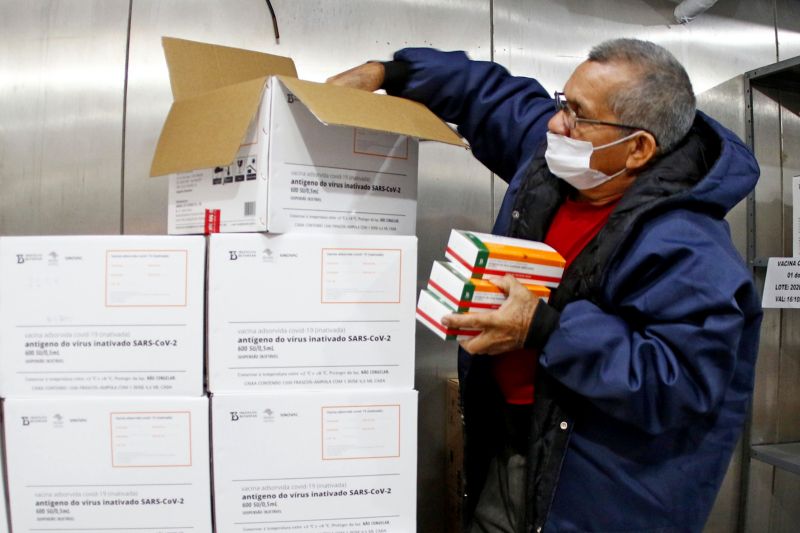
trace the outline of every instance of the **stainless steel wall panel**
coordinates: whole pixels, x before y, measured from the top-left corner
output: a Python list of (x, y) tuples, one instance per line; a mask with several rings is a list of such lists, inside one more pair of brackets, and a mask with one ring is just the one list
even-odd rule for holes
[[(779, 400), (779, 370), (781, 366), (781, 311), (767, 311), (762, 329), (762, 341), (757, 370), (757, 383), (754, 395), (754, 419), (752, 435), (757, 443), (776, 437), (778, 429), (777, 404)], [(757, 109), (764, 113), (756, 122), (758, 155), (766, 171), (759, 193), (769, 194), (773, 202), (780, 193), (780, 130), (777, 104), (762, 94), (756, 96)], [(745, 138), (744, 76), (738, 76), (698, 96), (698, 107), (738, 134), (741, 138)], [(738, 524), (739, 498), (741, 494), (741, 442), (735, 453), (714, 508), (704, 531), (708, 533), (735, 531)], [(746, 531), (767, 531), (772, 497), (770, 492), (773, 469), (758, 462), (747, 461), (748, 487), (746, 517), (749, 524), (761, 526)], [(746, 205), (743, 201), (727, 216), (735, 243), (742, 255), (746, 257)], [(758, 218), (762, 226), (775, 231), (780, 215), (774, 211), (761, 211), (761, 202), (767, 199), (758, 194)], [(781, 246), (779, 237), (772, 247), (770, 251), (774, 251)]]
[(770, 531), (769, 526), (772, 504), (773, 500), (772, 496), (774, 472), (775, 468), (768, 464), (754, 460), (750, 464), (749, 484), (747, 490), (747, 507), (744, 531), (748, 533), (764, 533)]
[[(300, 2), (280, 2), (275, 6), (281, 34), (280, 44), (275, 42), (268, 10), (264, 1), (246, 0), (197, 2), (182, 0), (165, 3), (154, 0), (134, 0), (132, 17), (126, 136), (125, 189), (125, 233), (163, 233), (166, 228), (166, 179), (148, 178), (149, 166), (160, 129), (172, 100), (160, 40), (165, 35), (251, 49), (294, 57), (300, 78), (320, 81), (340, 71), (370, 59), (389, 59), (394, 50), (407, 46), (435, 46), (445, 49), (464, 49), (478, 59), (489, 59), (489, 0), (420, 2), (373, 2), (369, 1), (327, 2), (323, 0), (308, 0)], [(453, 170), (460, 175), (459, 165), (469, 165), (470, 155), (463, 151), (453, 157)], [(487, 202), (487, 188), (483, 187), (474, 197)]]
[(796, 309), (790, 309), (782, 312), (781, 335), (781, 345), (778, 380), (777, 403), (779, 407), (777, 424), (778, 442), (791, 442), (800, 441), (800, 315)]
[(133, 0), (129, 59), (126, 134), (124, 216), (124, 233), (157, 234), (166, 233), (167, 201), (167, 178), (149, 178), (149, 168), (159, 133), (172, 101), (167, 70), (161, 45), (161, 36), (171, 36), (266, 51), (269, 46), (272, 29), (266, 2), (240, 1), (219, 1), (193, 2), (189, 0), (168, 2)]
[[(769, 399), (774, 401), (775, 414), (769, 417), (770, 436), (767, 442), (784, 442), (800, 440), (800, 357), (797, 352), (800, 347), (800, 334), (798, 328), (800, 317), (796, 310), (783, 310), (780, 315), (780, 357), (778, 363), (774, 361), (773, 350), (770, 350), (769, 386), (772, 390)], [(778, 96), (782, 104), (781, 122), (782, 184), (783, 192), (781, 209), (776, 212), (782, 215), (783, 233), (779, 239), (777, 232), (772, 240), (781, 242), (783, 255), (792, 255), (791, 239), (792, 217), (791, 177), (800, 174), (800, 157), (796, 154), (800, 133), (797, 115), (800, 99), (785, 92)], [(773, 468), (771, 497), (768, 502), (753, 501), (748, 510), (760, 520), (753, 528), (748, 523), (748, 531), (765, 531), (765, 514), (770, 518), (766, 524), (770, 533), (796, 531), (800, 515), (800, 477)], [(800, 55), (800, 9), (794, 0), (775, 0), (777, 59), (784, 60)]]
[(756, 368), (756, 376), (753, 393), (752, 410), (751, 445), (777, 442), (778, 434), (778, 385), (780, 366), (780, 341), (781, 311), (776, 309), (766, 309), (762, 322), (759, 352)]
[(622, 37), (632, 37), (651, 40), (666, 47), (684, 64), (692, 80), (695, 91), (700, 93), (746, 71), (775, 60), (775, 37), (773, 25), (773, 0), (730, 0), (720, 3), (688, 25), (677, 25), (672, 18), (673, 3), (662, 1), (632, 0), (597, 0), (590, 2), (578, 0), (496, 0), (494, 4), (495, 20), (495, 60), (521, 75), (535, 75), (550, 92), (561, 88), (571, 72), (585, 57), (592, 46), (606, 39)]
[(783, 254), (787, 256), (792, 256), (792, 177), (800, 175), (800, 153), (796, 150), (800, 143), (800, 119), (797, 114), (800, 109), (800, 96), (790, 91), (781, 91), (778, 95), (781, 111), (780, 115), (781, 121), (781, 170), (782, 202), (780, 213), (782, 218), (781, 223), (784, 229), (781, 242)]
[(742, 463), (740, 459), (742, 451), (742, 444), (741, 439), (734, 452), (718, 494), (712, 511), (704, 528), (704, 533), (729, 533), (737, 530), (739, 502), (741, 490), (741, 475)]
[[(702, 108), (739, 134), (743, 107), (737, 94), (744, 71), (800, 54), (800, 10), (794, 0), (725, 0), (688, 25), (675, 25), (672, 20), (673, 1), (657, 0), (426, 0), (274, 1), (282, 37), (276, 44), (264, 0), (159, 1), (155, 0), (4, 0), (0, 6), (0, 234), (67, 233), (164, 233), (166, 226), (166, 179), (147, 177), (154, 146), (171, 99), (159, 37), (169, 35), (294, 56), (301, 77), (318, 80), (365, 60), (387, 58), (396, 48), (415, 45), (467, 50), (474, 59), (495, 59), (516, 74), (536, 76), (549, 90), (559, 89), (593, 45), (607, 38), (629, 36), (650, 39), (667, 47), (687, 66)], [(432, 259), (441, 257), (448, 232), (452, 226), (487, 230), (507, 187), (462, 150), (423, 142), (420, 150), (418, 287), (424, 284)], [(419, 531), (443, 531), (444, 377), (455, 374), (455, 346), (420, 330), (417, 340), (416, 386), (420, 392)], [(768, 311), (765, 316), (754, 400), (753, 441), (758, 443), (800, 438), (798, 395), (792, 395), (800, 373), (797, 352), (799, 335), (794, 312)], [(787, 254), (788, 180), (800, 167), (794, 148), (800, 134), (796, 116), (784, 116), (785, 140), (781, 151), (779, 108), (775, 95), (756, 94), (756, 153), (763, 169), (758, 191), (757, 256)], [(750, 469), (748, 531), (788, 531), (797, 521), (797, 481), (755, 461)], [(706, 531), (730, 531), (734, 522), (739, 462), (733, 460)], [(744, 211), (740, 205), (728, 217), (737, 248), (744, 251)], [(122, 155), (126, 46), (129, 6), (132, 10), (123, 168)]]
[(800, 6), (796, 0), (775, 0), (776, 39), (777, 41), (777, 60), (782, 60), (791, 58), (800, 55)]
[(800, 523), (800, 476), (776, 468), (774, 474), (774, 484), (770, 518), (769, 533), (795, 533)]
[(713, 87), (697, 94), (697, 108), (710, 116), (732, 131), (743, 140), (746, 138), (745, 106), (744, 97), (744, 77), (740, 74)]
[(496, 217), (500, 210), (504, 196), (508, 188), (508, 184), (503, 180), (495, 175), (493, 175), (492, 182), (492, 195), (493, 213), (493, 217)]
[(754, 149), (761, 171), (761, 176), (756, 187), (756, 257), (782, 256), (783, 252), (783, 227), (782, 223), (783, 201), (781, 154), (780, 108), (778, 101), (779, 97), (777, 90), (766, 92), (756, 89), (753, 93), (753, 109)]
[[(417, 234), (419, 238), (418, 259), (418, 290), (426, 285), (433, 260), (442, 259), (451, 228), (472, 229), (485, 232), (491, 228), (492, 210), (490, 191), (492, 174), (462, 149), (428, 142), (421, 145)], [(419, 410), (418, 531), (445, 531), (443, 470), (446, 463), (443, 428), (446, 420), (445, 377), (456, 377), (457, 347), (454, 342), (444, 342), (425, 328), (418, 326), (416, 338), (416, 367), (415, 382), (419, 395)]]
[[(780, 109), (775, 91), (768, 94), (758, 90), (753, 90), (753, 108), (754, 150), (761, 169), (761, 177), (756, 188), (756, 257), (782, 256), (783, 252), (783, 231), (782, 222), (783, 200), (781, 167)], [(780, 336), (781, 310), (766, 310), (762, 325), (761, 338), (754, 393), (751, 435), (753, 444), (776, 442), (778, 422), (778, 379), (780, 366)]]
[(126, 34), (129, 0), (0, 1), (0, 165), (0, 234), (112, 234), (120, 232), (123, 86), (124, 86)]
[[(800, 441), (800, 311), (788, 309), (782, 312), (780, 356), (777, 403), (780, 407), (777, 412), (778, 422), (777, 430), (778, 442)], [(781, 214), (784, 231), (782, 241), (782, 256), (792, 256), (792, 226), (793, 222), (792, 195), (792, 177), (800, 175), (800, 154), (797, 149), (800, 145), (800, 119), (796, 113), (800, 108), (800, 96), (790, 91), (782, 91), (779, 96), (781, 105), (782, 208), (775, 215)]]
[[(133, 0), (129, 73), (125, 173), (125, 233), (163, 233), (166, 228), (166, 179), (147, 177), (155, 143), (172, 99), (160, 41), (162, 34), (257, 50), (294, 57), (300, 77), (317, 81), (370, 59), (389, 59), (395, 50), (407, 46), (433, 46), (444, 49), (464, 49), (475, 59), (490, 59), (490, 0), (374, 1), (363, 0), (340, 2), (309, 0), (290, 2), (273, 1), (281, 34), (280, 44), (275, 42), (269, 13), (264, 0), (171, 1)], [(433, 260), (443, 257), (445, 244), (451, 227), (487, 230), (492, 222), (491, 174), (465, 150), (425, 142), (420, 147), (418, 226), (419, 243), (418, 286), (425, 284)], [(444, 343), (422, 328), (417, 336), (416, 387), (420, 391), (418, 520), (420, 531), (444, 531), (445, 406), (443, 378), (456, 374), (455, 343)]]

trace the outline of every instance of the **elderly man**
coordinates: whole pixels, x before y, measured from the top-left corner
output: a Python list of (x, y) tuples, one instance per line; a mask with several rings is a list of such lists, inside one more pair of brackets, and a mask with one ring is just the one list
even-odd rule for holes
[(652, 43), (622, 38), (597, 45), (553, 99), (534, 79), (514, 77), (496, 64), (471, 61), (463, 53), (411, 48), (397, 52), (393, 62), (364, 64), (328, 81), (369, 90), (384, 88), (390, 93), (419, 101), (457, 127), (470, 142), (475, 156), (510, 184), (493, 231), (498, 234), (547, 242), (564, 256), (568, 264), (561, 284), (548, 303), (536, 300), (511, 277), (494, 279), (509, 297), (496, 312), (448, 316), (447, 326), (482, 330), (481, 334), (464, 343), (459, 362), (465, 418), (467, 491), (465, 528), (470, 532), (573, 531), (677, 532), (702, 530), (740, 434), (752, 388), (761, 312), (751, 276), (731, 242), (724, 215), (754, 188), (759, 170), (751, 153), (734, 134), (697, 110), (688, 74), (669, 52)]

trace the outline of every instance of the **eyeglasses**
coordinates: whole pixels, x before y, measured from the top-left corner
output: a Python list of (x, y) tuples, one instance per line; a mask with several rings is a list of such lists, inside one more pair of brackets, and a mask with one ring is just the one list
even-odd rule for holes
[(563, 111), (565, 114), (567, 127), (571, 130), (575, 129), (578, 123), (585, 123), (615, 127), (636, 130), (642, 130), (656, 137), (652, 132), (642, 127), (613, 122), (577, 117), (576, 113), (570, 106), (563, 92), (556, 91), (554, 94), (554, 100), (556, 112)]

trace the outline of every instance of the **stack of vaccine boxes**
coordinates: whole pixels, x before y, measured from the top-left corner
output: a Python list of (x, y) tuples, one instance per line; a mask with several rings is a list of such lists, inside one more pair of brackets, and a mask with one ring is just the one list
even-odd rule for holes
[(105, 237), (0, 237), (0, 394), (3, 398), (4, 432), (11, 524), (14, 533), (41, 531), (107, 531), (123, 527), (138, 531), (211, 531), (208, 408), (203, 389), (203, 327), (205, 244), (203, 237), (143, 237), (113, 236)]
[(370, 524), (368, 529), (415, 532), (417, 395), (413, 388), (414, 362), (414, 290), (416, 275), (416, 238), (409, 236), (348, 235), (288, 233), (279, 235), (249, 234), (217, 234), (210, 237), (208, 299), (208, 367), (212, 409), (215, 514), (218, 531), (249, 531), (253, 523), (274, 527), (322, 525), (323, 531), (338, 531)]
[(557, 287), (563, 273), (565, 261), (551, 246), (537, 242), (453, 229), (449, 238), (445, 254), (446, 260), (434, 262), (426, 289), (420, 292), (416, 313), (417, 320), (438, 336), (446, 340), (453, 339), (464, 340), (477, 335), (479, 331), (452, 329), (442, 325), (442, 317), (453, 313), (482, 312), (498, 309), (507, 297), (497, 286), (483, 278), (488, 275), (499, 276), (512, 275), (535, 296), (547, 301), (549, 297), (551, 288)]
[(426, 109), (414, 102), (298, 80), (290, 59), (177, 39), (163, 40), (175, 100), (157, 145), (151, 175), (169, 175), (168, 236), (0, 237), (0, 394), (3, 404), (10, 519), (14, 533), (41, 531), (279, 532), (284, 531), (416, 532), (417, 393), (414, 389), (414, 323), (417, 245), (415, 234), (418, 138), (463, 145), (458, 136)]
[(151, 174), (169, 174), (169, 233), (209, 232), (207, 308), (207, 364), (211, 409), (215, 520), (217, 531), (228, 533), (251, 531), (416, 531), (417, 394), (414, 388), (414, 322), (417, 244), (415, 234), (418, 137), (459, 144), (461, 139), (423, 107), (405, 100), (297, 80), (292, 60), (246, 51), (167, 38), (164, 42), (175, 100), (157, 147)]

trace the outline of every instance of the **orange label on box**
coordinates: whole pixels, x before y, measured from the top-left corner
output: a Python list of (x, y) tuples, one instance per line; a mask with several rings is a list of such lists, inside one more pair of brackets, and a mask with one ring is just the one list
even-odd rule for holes
[(113, 412), (109, 414), (110, 422), (112, 468), (121, 468), (192, 467), (191, 412), (187, 411), (177, 412)]

